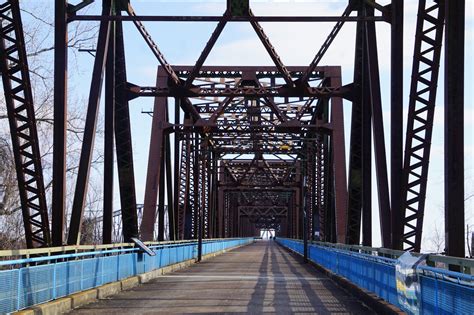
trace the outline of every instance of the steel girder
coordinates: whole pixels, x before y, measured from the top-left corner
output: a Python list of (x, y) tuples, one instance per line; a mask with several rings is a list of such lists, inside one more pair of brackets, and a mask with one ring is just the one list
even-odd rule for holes
[(47, 207), (38, 139), (31, 86), (30, 80), (19, 4), (18, 0), (8, 0), (0, 4), (0, 71), (2, 76), (4, 92), (12, 143), (18, 185), (27, 247), (29, 248), (50, 246), (51, 242)]
[[(349, 196), (347, 238), (348, 244), (359, 244), (362, 221), (362, 244), (369, 246), (372, 242), (372, 230), (371, 177), (372, 127), (373, 133), (378, 197), (379, 201), (380, 223), (383, 245), (389, 247), (391, 242), (391, 214), (388, 183), (381, 99), (375, 29), (375, 24), (370, 21), (357, 23), (355, 64), (354, 77), (354, 95), (352, 112), (351, 135), (349, 166)], [(360, 17), (374, 16), (374, 9), (362, 0), (356, 8)]]
[[(359, 243), (361, 222), (363, 244), (371, 244), (371, 137), (373, 133), (383, 245), (418, 250), (420, 245), (434, 105), (445, 6), (451, 8), (446, 64), (462, 71), (462, 39), (458, 45), (453, 40), (463, 27), (455, 15), (464, 15), (464, 11), (445, 1), (420, 0), (406, 143), (405, 164), (401, 177), (402, 70), (396, 69), (402, 58), (403, 1), (395, 1), (384, 7), (373, 1), (351, 1), (341, 17), (255, 17), (245, 2), (229, 2), (245, 4), (242, 10), (227, 9), (221, 17), (139, 17), (128, 3), (103, 0), (103, 16), (80, 16), (75, 13), (90, 2), (72, 6), (63, 1), (56, 1), (55, 66), (55, 106), (53, 186), (53, 245), (62, 245), (64, 236), (65, 123), (67, 116), (67, 22), (74, 20), (100, 20), (101, 24), (90, 92), (85, 132), (68, 238), (70, 244), (78, 243), (89, 173), (103, 72), (107, 76), (105, 165), (104, 180), (110, 182), (113, 177), (113, 132), (116, 141), (122, 209), (123, 233), (126, 240), (138, 234), (128, 100), (140, 96), (155, 96), (158, 103), (166, 104), (167, 97), (177, 97), (176, 103), (185, 113), (186, 123), (181, 123), (178, 109), (174, 125), (170, 123), (167, 106), (162, 106), (154, 119), (150, 158), (158, 157), (157, 163), (149, 167), (142, 234), (147, 240), (154, 237), (154, 222), (158, 214), (158, 239), (164, 239), (165, 208), (168, 212), (170, 235), (183, 238), (186, 230), (190, 237), (236, 236), (256, 231), (239, 225), (238, 205), (247, 188), (260, 189), (266, 185), (285, 188), (273, 198), (289, 197), (287, 222), (271, 223), (289, 236), (302, 237), (304, 231), (312, 236), (318, 228), (323, 239), (333, 241)], [(336, 24), (308, 67), (286, 67), (259, 23), (263, 21), (336, 21)], [(217, 21), (216, 27), (195, 64), (189, 68), (170, 65), (143, 25), (143, 21)], [(461, 136), (453, 127), (454, 122), (462, 125), (462, 97), (453, 70), (447, 67), (446, 102), (452, 105), (447, 109), (446, 148), (447, 181), (454, 183), (446, 188), (448, 247), (460, 253), (453, 231), (461, 224), (462, 174), (454, 164), (463, 157)], [(273, 67), (202, 67), (227, 23), (232, 21), (249, 22), (274, 63)], [(39, 195), (39, 220), (29, 220), (37, 215), (23, 209), (28, 246), (49, 244), (47, 213), (42, 185), (39, 151), (35, 149), (34, 126), (19, 127), (29, 131), (27, 141), (32, 143), (33, 153), (25, 156), (26, 166), (18, 172), (19, 158), (26, 147), (16, 144), (14, 136), (26, 137), (23, 131), (16, 132), (7, 98), (22, 206), (28, 201), (22, 194), (22, 185), (29, 194)], [(392, 24), (392, 48), (391, 206), (389, 198), (375, 32), (375, 21), (385, 21)], [(158, 85), (141, 87), (126, 83), (124, 47), (121, 21), (132, 21), (160, 64)], [(354, 83), (341, 87), (340, 76), (331, 77), (334, 68), (317, 66), (343, 26), (347, 21), (357, 21), (356, 57)], [(0, 6), (2, 17), (2, 56), (8, 58), (20, 45), (8, 46), (8, 42), (21, 41), (21, 20), (8, 15), (12, 5), (18, 6), (18, 1), (11, 0)], [(346, 197), (342, 125), (341, 97), (353, 101), (348, 205), (346, 218)], [(111, 239), (112, 185), (104, 185), (104, 242)], [(6, 95), (11, 96), (6, 79), (28, 85), (25, 67), (20, 72), (23, 78), (7, 76), (18, 69), (2, 61), (2, 71)], [(175, 161), (182, 154), (187, 166), (175, 162), (173, 174), (181, 179), (173, 184), (170, 135), (175, 132)], [(227, 162), (229, 154), (256, 154), (252, 162)], [(32, 244), (27, 222), (38, 227), (38, 237)], [(185, 199), (192, 202), (187, 208), (180, 198), (181, 180), (185, 188)], [(311, 218), (308, 227), (301, 222), (304, 207)], [(267, 159), (270, 154), (285, 162), (283, 167)], [(34, 125), (34, 113), (30, 105), (26, 120)], [(15, 62), (26, 67), (26, 58), (19, 53)], [(35, 179), (22, 181), (21, 174), (34, 174)], [(187, 185), (182, 175), (190, 173), (191, 184)], [(180, 151), (180, 141), (191, 147)], [(190, 223), (186, 226), (184, 217), (188, 210)], [(23, 100), (29, 106), (27, 88)], [(158, 213), (154, 210), (158, 194)], [(374, 10), (380, 11), (382, 16), (375, 16)], [(129, 16), (122, 16), (119, 11), (126, 11)], [(359, 16), (350, 16), (355, 9)], [(164, 206), (166, 198), (171, 206)]]
[(445, 232), (446, 254), (451, 256), (464, 257), (465, 249), (465, 236), (464, 232), (465, 222), (465, 205), (464, 148), (464, 86), (465, 58), (464, 54), (465, 40), (465, 14), (466, 0), (459, 1), (445, 1), (446, 22), (445, 55), (445, 102), (445, 177)]
[(438, 76), (440, 61), (445, 12), (444, 1), (429, 1), (421, 0), (418, 7), (417, 28), (415, 39), (414, 56), (408, 113), (405, 152), (401, 194), (401, 216), (398, 229), (394, 235), (394, 248), (418, 251), (420, 250), (421, 242), (428, 173), (429, 160), (436, 98)]
[(68, 5), (67, 0), (57, 0), (55, 4), (54, 65), (54, 112), (53, 143), (53, 160), (52, 209), (52, 246), (59, 246), (63, 245), (65, 237), (66, 217), (65, 218), (66, 192), (66, 164), (67, 114), (67, 82), (68, 48), (67, 44), (68, 40), (68, 34), (67, 11)]
[[(97, 123), (101, 91), (102, 91), (103, 75), (106, 64), (111, 23), (105, 21), (100, 23), (98, 42), (94, 63), (92, 79), (90, 87), (89, 98), (82, 145), (75, 191), (74, 196), (67, 242), (71, 245), (77, 245), (80, 241), (80, 232), (82, 224), (84, 208), (88, 187), (88, 180), (90, 172), (93, 148)], [(111, 0), (103, 1), (103, 15), (110, 15), (112, 11)]]
[[(126, 82), (125, 47), (124, 48), (123, 28), (121, 23), (116, 23), (116, 30), (115, 79), (115, 113), (114, 118), (115, 136), (117, 156), (117, 164), (122, 215), (124, 240), (128, 240), (138, 235), (138, 223), (136, 209), (136, 196), (132, 140), (131, 134), (130, 117), (128, 103), (124, 94), (124, 86)], [(115, 13), (120, 15), (120, 12)]]

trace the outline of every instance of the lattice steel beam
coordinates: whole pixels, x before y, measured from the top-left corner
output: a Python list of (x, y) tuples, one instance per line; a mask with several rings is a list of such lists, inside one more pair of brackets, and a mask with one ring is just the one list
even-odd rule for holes
[(404, 162), (402, 182), (402, 203), (401, 220), (403, 227), (398, 231), (402, 234), (395, 235), (394, 247), (406, 250), (420, 250), (428, 173), (429, 160), (437, 87), (445, 13), (444, 1), (419, 0), (411, 85), (410, 92)]
[(49, 246), (51, 241), (45, 192), (36, 123), (25, 45), (19, 4), (18, 0), (10, 0), (0, 4), (0, 71), (2, 76), (3, 86), (14, 156), (17, 179), (27, 246), (29, 248)]

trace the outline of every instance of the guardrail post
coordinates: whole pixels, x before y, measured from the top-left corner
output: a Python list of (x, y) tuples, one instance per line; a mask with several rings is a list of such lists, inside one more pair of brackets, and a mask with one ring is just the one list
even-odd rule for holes
[(105, 256), (101, 256), (103, 257), (99, 258), (101, 262), (100, 264), (101, 268), (101, 285), (105, 284), (104, 283), (104, 262), (106, 257)]
[[(376, 264), (377, 263), (373, 262), (372, 267), (372, 272), (371, 279), (374, 280), (375, 276), (375, 268)], [(370, 281), (371, 285), (372, 283), (372, 287), (371, 291), (374, 292), (375, 292), (375, 285), (374, 281)]]
[(80, 289), (82, 292), (83, 288), (83, 259), (81, 259), (81, 266), (80, 281)]
[(53, 275), (52, 292), (52, 296), (53, 300), (56, 299), (56, 261), (53, 265)]
[(198, 237), (197, 254), (197, 260), (199, 263), (202, 259), (202, 237), (201, 232)]
[(117, 277), (116, 281), (119, 281), (120, 279), (120, 258), (119, 260), (120, 255), (116, 255), (117, 259)]
[(22, 278), (22, 269), (24, 268), (19, 268), (18, 271), (18, 279), (17, 296), (17, 310), (19, 310), (21, 305), (20, 304), (21, 300), (21, 296)]

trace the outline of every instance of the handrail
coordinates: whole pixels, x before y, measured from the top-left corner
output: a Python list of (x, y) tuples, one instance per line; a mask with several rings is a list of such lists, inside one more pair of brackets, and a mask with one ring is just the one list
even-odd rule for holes
[[(45, 255), (50, 256), (56, 253), (73, 252), (77, 253), (83, 251), (92, 251), (107, 250), (121, 248), (126, 248), (135, 247), (135, 243), (117, 243), (115, 244), (108, 244), (86, 245), (77, 245), (63, 246), (42, 248), (26, 249), (0, 250), (0, 257), (14, 257), (23, 256), (28, 258), (33, 255)], [(189, 239), (191, 240), (167, 241), (155, 242), (151, 241), (143, 243), (147, 245), (147, 246), (151, 246), (169, 244), (178, 244), (190, 242), (197, 241), (197, 239)], [(215, 241), (224, 239), (215, 238), (213, 239), (206, 239), (202, 241), (204, 242)], [(234, 238), (226, 238), (226, 240), (230, 240)]]
[[(406, 251), (389, 249), (381, 247), (373, 247), (358, 245), (351, 245), (338, 243), (334, 243), (315, 241), (308, 241), (308, 244), (313, 244), (325, 247), (360, 252), (376, 256), (396, 259), (406, 252)], [(436, 254), (427, 254), (426, 259), (428, 265), (432, 267), (440, 263), (444, 264), (446, 268), (450, 265), (459, 266), (463, 273), (471, 274), (474, 270), (474, 259), (447, 256)], [(423, 254), (415, 252), (410, 252), (413, 256), (419, 256)], [(301, 242), (303, 241), (299, 239), (288, 239)]]
[[(186, 240), (175, 242), (147, 242), (156, 255), (152, 256), (140, 253), (141, 248), (111, 248), (117, 245), (110, 245), (108, 250), (90, 251), (79, 253), (64, 253), (60, 255), (46, 256), (40, 256), (6, 262), (8, 266), (0, 266), (0, 275), (3, 281), (0, 285), (0, 314), (9, 313), (42, 303), (118, 281), (150, 272), (162, 268), (187, 261), (191, 261), (197, 258), (197, 240)], [(208, 239), (203, 241), (202, 254), (206, 255), (223, 251), (253, 242), (254, 238), (233, 238), (229, 239)], [(75, 248), (75, 246), (67, 246), (66, 248)]]
[[(11, 260), (0, 261), (0, 266), (12, 265), (33, 263), (40, 262), (63, 259), (78, 258), (88, 256), (95, 256), (108, 254), (121, 253), (125, 253), (129, 252), (140, 251), (140, 247), (135, 247), (131, 248), (110, 249), (99, 251), (91, 251), (79, 253), (68, 254), (64, 254), (48, 256), (43, 256), (30, 258)], [(191, 241), (168, 242), (164, 244), (159, 244), (149, 245), (150, 249), (154, 249), (179, 246), (185, 244), (194, 244), (198, 241), (190, 240)], [(203, 243), (211, 243), (212, 241), (207, 240)]]
[[(314, 242), (308, 245), (308, 259), (326, 269), (331, 273), (343, 278), (358, 287), (368, 291), (408, 313), (412, 313), (412, 309), (406, 309), (399, 296), (413, 298), (413, 286), (408, 296), (406, 289), (412, 285), (397, 275), (397, 259), (378, 256), (377, 248), (339, 244), (335, 244), (319, 242)], [(473, 314), (474, 308), (474, 275), (423, 265), (416, 265), (416, 273), (419, 279), (411, 278), (418, 283), (416, 300), (420, 313), (434, 313), (453, 314), (458, 313)], [(296, 239), (276, 238), (276, 242), (302, 256), (304, 255), (303, 241)], [(363, 248), (359, 253), (355, 250)], [(406, 286), (400, 284), (405, 282)]]

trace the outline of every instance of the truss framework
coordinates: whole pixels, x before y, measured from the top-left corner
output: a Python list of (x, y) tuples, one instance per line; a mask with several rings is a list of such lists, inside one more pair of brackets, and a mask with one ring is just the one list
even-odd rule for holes
[(50, 232), (48, 214), (41, 161), (33, 102), (33, 98), (29, 76), (26, 52), (19, 5), (18, 1), (3, 1), (0, 5), (0, 70), (3, 82), (3, 88), (9, 123), (18, 184), (27, 246), (28, 248), (39, 247), (46, 247), (51, 245)]
[[(89, 98), (85, 130), (67, 243), (75, 244), (79, 241), (99, 104), (103, 73), (106, 87), (106, 141), (105, 145), (103, 239), (106, 243), (112, 239), (113, 215), (113, 189), (106, 183), (113, 178), (114, 146), (117, 156), (124, 240), (139, 235), (145, 240), (163, 239), (167, 228), (171, 239), (239, 236), (255, 234), (259, 228), (276, 228), (281, 235), (353, 243), (371, 244), (371, 196), (372, 144), (374, 149), (382, 246), (418, 250), (420, 245), (435, 97), (444, 22), (447, 30), (446, 64), (463, 72), (462, 45), (453, 40), (462, 30), (464, 11), (456, 2), (420, 0), (406, 141), (405, 162), (402, 173), (402, 129), (403, 68), (399, 65), (403, 60), (403, 2), (397, 0), (384, 7), (375, 1), (351, 0), (340, 17), (255, 17), (247, 1), (228, 1), (228, 7), (221, 17), (139, 16), (128, 1), (104, 0), (101, 16), (87, 16), (78, 13), (90, 0), (72, 6), (65, 0), (56, 2), (55, 61), (55, 107), (52, 236), (54, 246), (64, 242), (65, 201), (65, 126), (67, 115), (67, 24), (76, 20), (98, 20), (100, 25)], [(49, 228), (31, 94), (29, 86), (18, 0), (8, 0), (0, 4), (1, 28), (2, 75), (9, 117), (28, 246), (45, 246), (50, 244)], [(457, 166), (463, 163), (462, 141), (453, 140), (462, 138), (462, 110), (462, 80), (447, 68), (445, 93), (447, 102), (446, 176), (453, 184), (446, 187), (446, 217), (450, 248), (456, 247), (456, 255), (461, 255), (460, 246), (451, 245), (464, 240), (459, 217), (463, 207), (455, 200), (462, 188), (456, 178), (463, 177)], [(174, 66), (169, 63), (144, 25), (142, 21), (215, 21), (217, 26), (193, 66)], [(334, 27), (307, 67), (286, 67), (260, 22), (296, 22), (334, 21)], [(205, 67), (206, 60), (226, 26), (230, 22), (249, 22), (274, 64), (270, 67)], [(144, 206), (139, 230), (136, 202), (128, 101), (137, 97), (155, 97), (155, 103)], [(133, 23), (160, 65), (156, 84), (139, 86), (127, 81), (122, 24), (126, 21)], [(375, 26), (380, 21), (391, 23), (391, 189), (389, 193)], [(344, 25), (350, 22), (357, 24), (353, 84), (342, 85), (339, 67), (320, 67), (320, 62)], [(348, 186), (346, 180), (342, 99), (352, 102), (352, 115)], [(174, 104), (175, 122), (170, 122), (169, 115)], [(277, 207), (285, 207), (286, 215), (277, 215)], [(170, 160), (173, 148), (175, 164)]]

